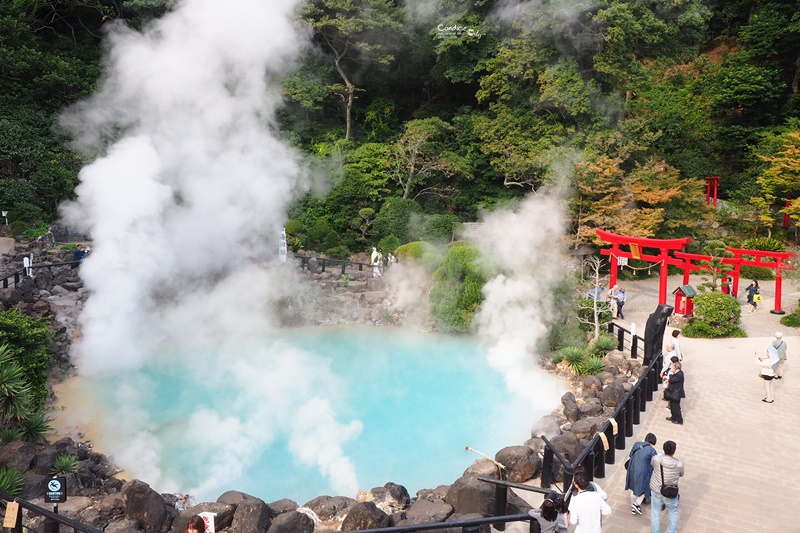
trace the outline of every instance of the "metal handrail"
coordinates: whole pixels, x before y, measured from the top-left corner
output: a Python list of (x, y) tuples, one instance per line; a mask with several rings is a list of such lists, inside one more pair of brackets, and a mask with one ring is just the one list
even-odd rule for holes
[[(505, 524), (510, 523), (526, 521), (530, 522), (530, 533), (540, 533), (540, 524), (528, 514), (518, 514), (516, 515), (510, 515), (463, 520), (448, 522), (442, 522), (404, 526), (395, 526), (384, 528), (378, 528), (363, 530), (356, 530), (360, 533), (416, 533), (422, 531), (426, 531), (449, 528), (462, 528), (462, 533), (477, 533), (482, 525), (490, 525), (503, 526), (498, 530), (503, 530)], [(355, 533), (355, 531), (351, 531), (346, 533)]]
[(321, 271), (324, 272), (327, 264), (341, 264), (341, 274), (345, 274), (346, 272), (347, 265), (358, 265), (358, 272), (363, 272), (363, 267), (372, 268), (373, 265), (369, 263), (364, 263), (356, 261), (328, 258), (313, 256), (302, 256), (296, 255), (295, 258), (301, 260), (301, 268), (306, 268), (307, 265), (310, 259), (314, 258), (318, 261), (321, 267)]
[[(97, 529), (43, 508), (2, 491), (0, 491), (0, 500), (8, 501), (12, 501), (19, 504), (23, 508), (32, 513), (39, 515), (63, 525), (71, 527), (74, 533), (79, 531), (85, 533), (103, 533), (101, 530)], [(13, 533), (22, 533), (21, 516), (17, 521), (17, 525), (9, 529)]]
[(82, 261), (67, 261), (63, 262), (42, 264), (34, 264), (27, 267), (23, 267), (18, 270), (6, 275), (0, 279), (0, 288), (8, 288), (9, 284), (9, 280), (13, 277), (13, 286), (16, 287), (20, 283), (22, 279), (27, 278), (27, 269), (40, 269), (45, 268), (50, 269), (54, 267), (73, 265), (80, 264)]

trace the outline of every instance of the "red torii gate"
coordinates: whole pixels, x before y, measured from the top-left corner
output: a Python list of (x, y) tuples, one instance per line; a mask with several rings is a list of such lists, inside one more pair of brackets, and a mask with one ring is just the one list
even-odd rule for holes
[[(619, 235), (600, 229), (596, 229), (597, 235), (605, 242), (611, 243), (611, 249), (602, 249), (600, 254), (610, 256), (610, 276), (609, 285), (613, 287), (617, 281), (618, 258), (623, 257), (659, 263), (659, 304), (666, 304), (668, 265), (673, 265), (684, 269), (683, 285), (688, 284), (691, 270), (711, 270), (708, 266), (694, 265), (692, 261), (712, 260), (712, 256), (701, 254), (694, 254), (681, 251), (690, 242), (692, 238), (670, 239), (659, 239), (643, 238)], [(725, 249), (735, 257), (722, 259), (722, 264), (733, 264), (732, 296), (737, 297), (741, 265), (763, 267), (775, 269), (776, 273), (775, 306), (771, 313), (776, 314), (785, 314), (781, 309), (782, 289), (782, 271), (793, 269), (792, 265), (783, 262), (796, 256), (794, 253), (730, 248)], [(643, 248), (659, 249), (659, 255), (640, 253)], [(626, 245), (630, 248), (628, 252), (621, 250), (619, 245)], [(744, 255), (756, 257), (754, 259), (744, 259)], [(775, 261), (764, 261), (763, 258), (771, 258)], [(674, 258), (669, 255), (669, 250), (674, 252)]]
[[(669, 263), (678, 266), (684, 264), (668, 255), (670, 251), (683, 250), (686, 245), (691, 242), (691, 238), (669, 239), (657, 239), (626, 236), (616, 234), (597, 228), (596, 233), (601, 239), (612, 244), (611, 249), (602, 249), (600, 254), (610, 256), (610, 275), (609, 286), (613, 287), (617, 280), (618, 258), (623, 257), (631, 259), (639, 259), (659, 263), (659, 304), (666, 304), (667, 292), (667, 276)], [(644, 248), (659, 249), (658, 255), (642, 253)], [(627, 252), (620, 249), (620, 245), (628, 245), (631, 250)]]

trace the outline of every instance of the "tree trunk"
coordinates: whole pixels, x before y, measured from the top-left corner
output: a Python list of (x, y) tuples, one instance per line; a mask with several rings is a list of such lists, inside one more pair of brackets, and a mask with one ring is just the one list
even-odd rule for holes
[(350, 140), (352, 119), (352, 107), (355, 96), (356, 87), (349, 79), (341, 67), (340, 62), (343, 56), (339, 55), (337, 51), (337, 55), (335, 58), (335, 67), (338, 73), (344, 82), (347, 90), (346, 111), (346, 129), (345, 140)]
[(796, 93), (800, 92), (800, 54), (798, 54), (795, 63), (796, 66), (791, 85), (792, 92), (796, 94)]

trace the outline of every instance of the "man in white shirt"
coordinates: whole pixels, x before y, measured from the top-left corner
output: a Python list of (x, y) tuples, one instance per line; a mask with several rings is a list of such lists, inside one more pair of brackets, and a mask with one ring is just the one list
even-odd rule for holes
[(604, 501), (599, 493), (595, 491), (588, 491), (590, 484), (588, 477), (582, 473), (577, 473), (574, 478), (574, 486), (578, 490), (578, 494), (572, 497), (569, 506), (569, 523), (577, 526), (574, 533), (602, 533), (602, 516), (607, 516), (611, 514), (611, 507)]

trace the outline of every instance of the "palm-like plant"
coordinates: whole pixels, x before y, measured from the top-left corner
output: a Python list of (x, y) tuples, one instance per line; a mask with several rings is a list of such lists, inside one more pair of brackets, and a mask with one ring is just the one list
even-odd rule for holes
[(1, 447), (8, 443), (15, 441), (22, 440), (23, 437), (21, 429), (17, 427), (7, 426), (0, 429), (0, 447)]
[(43, 412), (38, 412), (25, 417), (20, 421), (19, 428), (21, 429), (23, 440), (34, 443), (45, 442), (47, 434), (53, 431), (51, 424), (52, 419)]
[(22, 474), (17, 470), (15, 468), (3, 465), (4, 466), (0, 466), (0, 490), (17, 497), (21, 492), (23, 485), (23, 481)]
[(11, 356), (8, 345), (0, 345), (0, 426), (4, 427), (13, 422), (17, 422), (23, 418), (27, 412), (30, 396), (30, 387), (22, 368)]
[(74, 473), (78, 470), (78, 461), (75, 455), (63, 453), (56, 456), (49, 472), (55, 475), (62, 475)]

